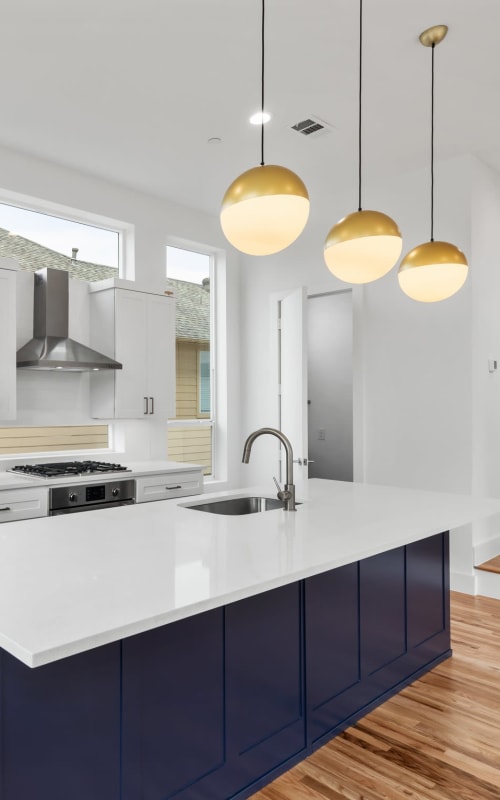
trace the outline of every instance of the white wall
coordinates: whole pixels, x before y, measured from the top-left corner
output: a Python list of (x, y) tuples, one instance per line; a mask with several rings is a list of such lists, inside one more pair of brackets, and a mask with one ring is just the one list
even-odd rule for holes
[[(441, 303), (423, 304), (409, 299), (400, 290), (394, 270), (388, 276), (364, 288), (362, 324), (363, 355), (357, 367), (363, 371), (365, 399), (365, 477), (370, 482), (444, 491), (469, 492), (471, 488), (471, 425), (472, 403), (471, 370), (472, 341), (471, 324), (471, 281), (458, 294)], [(456, 159), (439, 165), (436, 170), (435, 238), (453, 242), (470, 257), (470, 159)], [(383, 210), (385, 197), (399, 196), (397, 218), (403, 237), (403, 254), (430, 238), (429, 179), (425, 172), (404, 176), (382, 188), (379, 201)]]
[[(479, 494), (500, 496), (500, 267), (500, 176), (476, 159), (474, 163), (471, 200), (472, 290), (473, 341), (472, 381), (473, 393), (473, 490)], [(475, 549), (475, 563), (480, 563), (500, 552), (500, 522), (493, 518), (475, 527), (473, 541)], [(490, 373), (487, 362), (490, 358), (498, 360), (498, 370)]]
[[(227, 381), (231, 404), (227, 407), (222, 403), (223, 416), (220, 421), (223, 448), (227, 448), (227, 453), (222, 453), (225, 472), (231, 477), (238, 471), (232, 444), (241, 439), (239, 424), (239, 384), (237, 370), (227, 369), (227, 364), (238, 364), (239, 348), (238, 313), (239, 256), (233, 251), (224, 256), (225, 241), (217, 218), (173, 203), (0, 147), (0, 200), (22, 203), (25, 198), (39, 199), (41, 208), (50, 205), (56, 214), (68, 207), (84, 213), (119, 221), (131, 228), (133, 245), (127, 251), (126, 276), (137, 280), (142, 285), (163, 288), (165, 280), (166, 245), (173, 237), (195, 246), (200, 245), (220, 256), (222, 289), (218, 312), (222, 316), (227, 305), (227, 329), (219, 329), (219, 343), (222, 354), (221, 381)], [(81, 423), (90, 422), (88, 406), (88, 375), (37, 374), (18, 374), (19, 414), (17, 424), (55, 424), (68, 421)], [(130, 460), (166, 456), (166, 436), (163, 423), (157, 424), (140, 420), (120, 423), (116, 427), (117, 448)]]

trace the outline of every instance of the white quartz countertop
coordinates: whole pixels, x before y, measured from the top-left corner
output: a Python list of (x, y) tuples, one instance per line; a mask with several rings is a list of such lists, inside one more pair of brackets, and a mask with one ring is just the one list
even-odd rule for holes
[[(464, 496), (333, 481), (310, 480), (296, 512), (276, 510), (242, 516), (225, 516), (195, 511), (185, 507), (220, 496), (214, 494), (10, 523), (0, 527), (0, 646), (32, 668), (74, 654), (358, 560), (500, 512), (500, 500), (478, 499)], [(236, 496), (260, 493), (256, 488), (228, 493)]]

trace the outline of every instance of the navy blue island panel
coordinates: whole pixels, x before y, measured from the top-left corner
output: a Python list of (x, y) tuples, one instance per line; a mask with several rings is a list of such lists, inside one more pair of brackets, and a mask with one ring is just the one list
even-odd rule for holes
[(123, 640), (33, 670), (0, 650), (0, 800), (225, 800), (246, 798), (450, 654), (448, 536), (447, 532)]
[(122, 800), (155, 799), (190, 796), (194, 784), (199, 797), (209, 797), (211, 775), (221, 770), (225, 761), (224, 710), (224, 610), (217, 609), (123, 640), (123, 791)]
[(114, 800), (120, 797), (120, 642), (91, 650), (36, 669), (31, 669), (0, 649), (0, 678), (1, 684), (0, 707), (1, 722), (0, 745), (1, 761), (0, 800)]
[(313, 749), (322, 744), (420, 675), (450, 655), (449, 592), (449, 554), (448, 534), (440, 534), (307, 579), (305, 585), (306, 651), (308, 726), (308, 742)]

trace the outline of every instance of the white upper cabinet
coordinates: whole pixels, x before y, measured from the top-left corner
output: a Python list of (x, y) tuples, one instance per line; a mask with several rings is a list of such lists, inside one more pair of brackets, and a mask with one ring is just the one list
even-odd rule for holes
[(0, 385), (0, 422), (16, 419), (16, 279), (17, 267), (15, 263), (9, 259), (0, 259), (0, 372), (1, 376)]
[(175, 398), (175, 301), (172, 297), (124, 288), (111, 287), (91, 292), (91, 346), (121, 363), (124, 368), (117, 370), (102, 370), (91, 375), (91, 416), (95, 418), (167, 418), (172, 415)]

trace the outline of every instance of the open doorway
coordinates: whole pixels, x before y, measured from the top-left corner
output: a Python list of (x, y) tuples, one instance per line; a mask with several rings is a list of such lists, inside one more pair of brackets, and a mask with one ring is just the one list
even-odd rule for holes
[(353, 336), (352, 293), (351, 289), (327, 294), (309, 295), (307, 303), (308, 433), (309, 478), (318, 478), (353, 481)]

